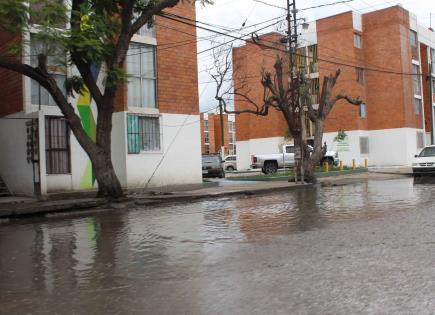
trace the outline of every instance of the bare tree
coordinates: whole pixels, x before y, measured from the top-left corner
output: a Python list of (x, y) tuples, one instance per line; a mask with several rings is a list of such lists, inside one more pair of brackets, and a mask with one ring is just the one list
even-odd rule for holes
[[(293, 138), (295, 146), (302, 148), (302, 164), (306, 182), (316, 182), (314, 174), (316, 166), (320, 163), (326, 152), (326, 145), (323, 145), (323, 135), (326, 118), (338, 100), (344, 100), (353, 105), (362, 105), (362, 100), (358, 97), (354, 99), (348, 96), (343, 92), (334, 95), (333, 91), (340, 74), (340, 68), (334, 73), (324, 77), (320, 95), (318, 107), (313, 105), (311, 96), (312, 92), (308, 76), (303, 69), (294, 72), (294, 79), (289, 81), (289, 67), (279, 55), (276, 58), (273, 71), (264, 70), (258, 75), (263, 89), (263, 96), (260, 101), (252, 95), (249, 80), (245, 77), (238, 75), (232, 64), (231, 57), (232, 47), (226, 51), (222, 49), (214, 52), (214, 68), (209, 72), (216, 85), (215, 98), (224, 109), (225, 113), (242, 114), (251, 114), (261, 116), (267, 116), (270, 110), (276, 110), (282, 113), (283, 117), (287, 124), (290, 134)], [(304, 116), (305, 114), (312, 123), (314, 128), (314, 149), (310, 148), (304, 136), (306, 126)], [(228, 108), (228, 100), (233, 97), (247, 104), (245, 108), (235, 110)], [(300, 176), (300, 168), (297, 168), (298, 176)]]

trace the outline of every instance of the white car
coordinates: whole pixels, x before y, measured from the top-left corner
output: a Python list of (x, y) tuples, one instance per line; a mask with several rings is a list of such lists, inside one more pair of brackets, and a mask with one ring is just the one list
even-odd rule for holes
[(435, 174), (435, 145), (425, 147), (417, 156), (416, 154), (412, 165), (414, 175), (425, 174)]
[(224, 169), (227, 171), (233, 171), (237, 170), (237, 162), (236, 155), (230, 155), (226, 157), (225, 156), (224, 163)]

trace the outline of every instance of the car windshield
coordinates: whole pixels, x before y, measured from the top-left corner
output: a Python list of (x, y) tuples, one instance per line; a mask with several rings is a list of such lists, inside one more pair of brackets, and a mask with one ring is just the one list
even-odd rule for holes
[(211, 156), (204, 156), (202, 157), (202, 161), (208, 163), (220, 163), (220, 159), (219, 156), (215, 155), (217, 156), (209, 155)]
[(435, 147), (426, 147), (426, 148), (422, 150), (422, 151), (419, 155), (419, 157), (431, 157), (435, 156)]

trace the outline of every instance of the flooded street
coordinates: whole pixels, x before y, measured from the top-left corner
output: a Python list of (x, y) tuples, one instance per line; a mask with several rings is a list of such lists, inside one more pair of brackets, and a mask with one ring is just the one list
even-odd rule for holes
[(235, 197), (142, 209), (104, 211), (72, 216), (65, 215), (0, 222), (0, 314), (349, 314), (361, 313), (432, 314), (435, 308), (435, 184), (414, 184), (412, 177), (385, 181), (373, 181), (345, 186), (307, 188), (259, 196)]

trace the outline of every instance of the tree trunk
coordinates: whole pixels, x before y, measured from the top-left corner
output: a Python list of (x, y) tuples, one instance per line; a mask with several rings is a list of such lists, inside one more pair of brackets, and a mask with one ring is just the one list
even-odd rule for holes
[(119, 181), (114, 169), (111, 156), (111, 141), (113, 105), (114, 96), (107, 99), (102, 108), (99, 107), (97, 119), (96, 142), (96, 146), (98, 149), (98, 154), (90, 156), (98, 183), (98, 195), (107, 197), (118, 198), (124, 195)]
[(119, 181), (116, 175), (112, 162), (110, 154), (106, 153), (99, 153), (94, 159), (90, 158), (92, 162), (98, 184), (98, 197), (105, 197), (118, 198), (124, 195)]
[[(299, 182), (302, 178), (300, 165), (302, 162), (303, 165), (304, 181), (310, 183), (316, 183), (315, 172), (315, 167), (317, 164), (313, 161), (311, 153), (308, 147), (308, 145), (305, 140), (303, 143), (303, 157), (302, 161), (295, 161), (294, 171), (296, 175), (290, 178), (289, 177), (289, 181), (294, 181), (295, 176)], [(298, 132), (293, 134), (295, 148), (299, 148), (301, 143), (300, 137), (300, 133)]]

